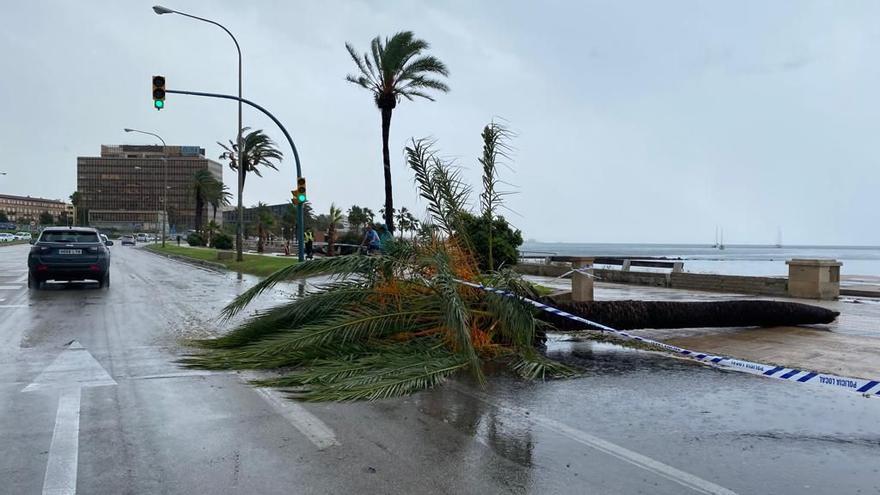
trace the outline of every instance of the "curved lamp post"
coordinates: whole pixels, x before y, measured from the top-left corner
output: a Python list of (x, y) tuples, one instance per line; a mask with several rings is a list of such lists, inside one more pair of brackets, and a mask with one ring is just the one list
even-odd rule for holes
[(162, 247), (165, 248), (165, 237), (167, 217), (167, 193), (168, 189), (167, 180), (167, 145), (163, 138), (157, 134), (150, 132), (128, 128), (124, 128), (123, 130), (128, 133), (133, 132), (153, 136), (162, 142), (163, 148), (163, 184), (163, 210), (162, 231), (160, 236), (162, 239)]
[(236, 256), (237, 261), (243, 261), (243, 194), (244, 178), (246, 171), (243, 166), (243, 158), (245, 155), (245, 150), (242, 133), (243, 133), (242, 120), (242, 59), (240, 47), (237, 40), (234, 36), (226, 27), (215, 21), (157, 5), (152, 7), (154, 12), (158, 15), (169, 14), (176, 14), (218, 26), (231, 37), (235, 45), (238, 55), (238, 127), (237, 132), (238, 154), (238, 189), (236, 247)]

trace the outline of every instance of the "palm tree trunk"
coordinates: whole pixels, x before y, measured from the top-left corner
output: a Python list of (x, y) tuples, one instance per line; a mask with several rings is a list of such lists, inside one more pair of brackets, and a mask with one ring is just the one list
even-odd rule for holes
[(194, 226), (196, 231), (201, 231), (202, 224), (202, 220), (204, 201), (201, 195), (201, 193), (197, 193), (196, 197), (195, 226)]
[(393, 234), (394, 230), (393, 213), (394, 214), (391, 172), (389, 145), (389, 137), (392, 108), (385, 108), (381, 108), (382, 128), (383, 153), (384, 173), (385, 197), (385, 223), (389, 231)]

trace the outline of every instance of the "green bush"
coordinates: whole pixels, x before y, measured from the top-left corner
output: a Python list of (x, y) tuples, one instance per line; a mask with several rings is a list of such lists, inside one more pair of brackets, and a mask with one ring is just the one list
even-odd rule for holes
[(223, 233), (215, 235), (212, 241), (212, 247), (218, 249), (225, 250), (229, 250), (233, 248), (233, 241), (232, 237)]
[(187, 241), (190, 246), (205, 246), (206, 243), (204, 238), (199, 232), (194, 232), (187, 237)]
[(464, 227), (472, 243), (481, 270), (497, 269), (503, 266), (510, 266), (516, 264), (518, 258), (517, 251), (523, 242), (521, 232), (510, 227), (507, 221), (501, 215), (495, 218), (492, 227), (492, 241), (493, 267), (489, 267), (488, 257), (489, 247), (489, 231), (488, 226), (489, 220), (482, 216), (477, 216), (465, 213), (463, 217)]

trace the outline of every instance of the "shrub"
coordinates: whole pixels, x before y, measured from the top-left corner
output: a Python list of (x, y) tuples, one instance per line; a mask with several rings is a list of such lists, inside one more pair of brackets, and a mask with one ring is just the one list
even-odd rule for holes
[(191, 246), (205, 246), (206, 243), (204, 238), (199, 232), (195, 232), (190, 234), (187, 238), (187, 243)]
[(223, 233), (215, 235), (212, 242), (212, 247), (218, 249), (225, 250), (229, 250), (233, 248), (233, 241), (232, 237)]
[(518, 257), (517, 250), (523, 243), (521, 232), (510, 227), (507, 221), (501, 216), (495, 217), (492, 227), (492, 238), (493, 267), (488, 267), (488, 255), (489, 247), (488, 224), (489, 220), (485, 217), (464, 213), (462, 217), (462, 223), (471, 243), (481, 270), (495, 270), (503, 266), (511, 266), (516, 264)]

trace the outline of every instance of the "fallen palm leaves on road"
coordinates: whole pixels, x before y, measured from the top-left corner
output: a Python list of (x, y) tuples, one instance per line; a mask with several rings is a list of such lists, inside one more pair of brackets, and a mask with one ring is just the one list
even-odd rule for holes
[[(460, 280), (477, 280), (525, 297), (536, 298), (533, 288), (510, 269), (479, 273), (475, 251), (460, 225), (469, 193), (456, 168), (438, 158), (427, 141), (414, 141), (405, 151), (422, 199), (426, 200), (433, 227), (417, 239), (393, 241), (381, 256), (341, 256), (308, 261), (278, 270), (236, 299), (224, 311), (228, 318), (242, 310), (257, 296), (280, 282), (316, 276), (330, 276), (332, 281), (292, 301), (255, 316), (221, 338), (196, 342), (206, 351), (183, 360), (190, 367), (217, 369), (269, 369), (283, 371), (280, 377), (259, 381), (260, 386), (287, 387), (293, 397), (308, 401), (371, 400), (404, 395), (435, 386), (454, 373), (469, 372), (481, 383), (485, 381), (483, 366), (489, 362), (502, 363), (526, 380), (571, 376), (576, 370), (542, 356), (535, 348), (536, 331), (540, 324), (533, 307), (518, 299), (485, 292), (456, 282)], [(486, 142), (497, 140), (503, 128), (491, 123), (482, 133)], [(494, 166), (483, 182), (495, 185)]]

